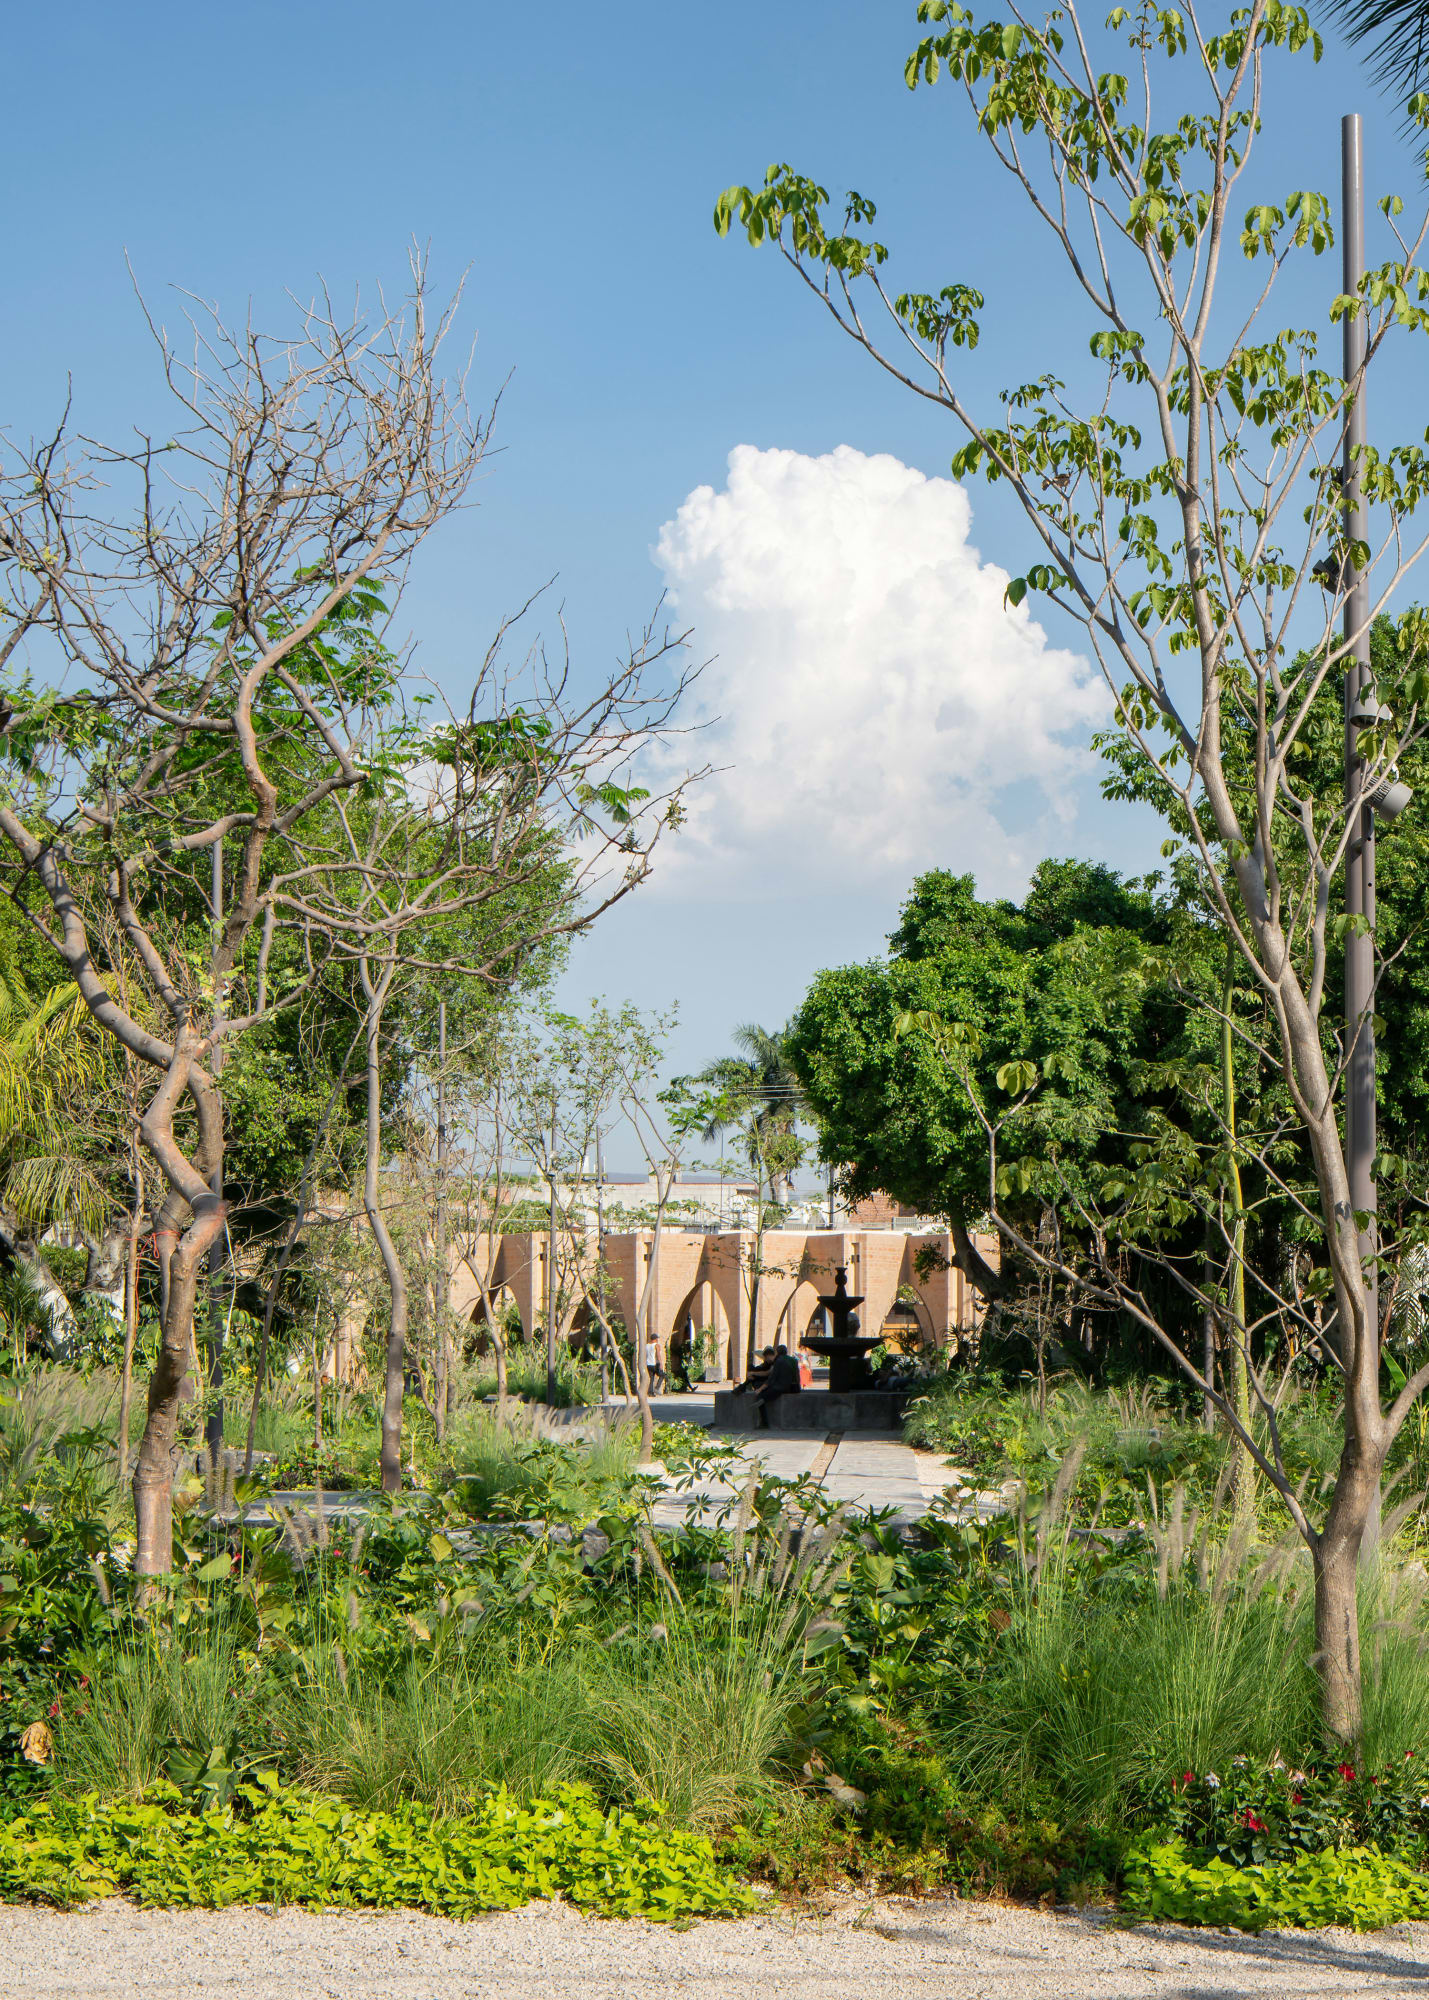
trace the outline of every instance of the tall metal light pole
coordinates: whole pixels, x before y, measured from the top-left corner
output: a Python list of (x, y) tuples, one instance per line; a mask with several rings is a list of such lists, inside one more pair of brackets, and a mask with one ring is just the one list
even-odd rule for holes
[[(224, 1300), (223, 1283), (225, 1230), (210, 1249), (208, 1264), (208, 1386), (210, 1400), (205, 1425), (205, 1440), (211, 1466), (217, 1466), (223, 1449), (224, 1418), (223, 1391)], [(214, 984), (213, 1007), (214, 1036), (212, 1066), (215, 1081), (222, 1077), (224, 1050), (221, 1034), (224, 1016), (224, 996), (217, 974), (217, 955), (222, 945), (224, 909), (223, 837), (214, 841), (211, 859), (211, 906), (213, 925)], [(220, 1109), (217, 1159), (211, 1179), (212, 1192), (221, 1201), (224, 1195), (224, 1179), (222, 1115)]]
[[(1361, 1256), (1367, 1260), (1367, 1299), (1372, 1330), (1378, 1327), (1377, 1281), (1372, 1262), (1376, 1249), (1374, 1160), (1376, 1149), (1375, 1050), (1373, 1022), (1375, 893), (1375, 813), (1364, 792), (1365, 765), (1358, 748), (1359, 732), (1377, 718), (1378, 708), (1371, 667), (1368, 569), (1346, 564), (1344, 630), (1349, 649), (1345, 677), (1345, 793), (1351, 828), (1346, 860), (1345, 910), (1349, 918), (1364, 917), (1364, 926), (1349, 928), (1345, 945), (1345, 999), (1348, 1063), (1345, 1120), (1346, 1157), (1351, 1203), (1369, 1219), (1361, 1237)], [(1358, 296), (1364, 268), (1364, 222), (1361, 118), (1352, 113), (1342, 119), (1342, 241), (1344, 294)], [(1342, 481), (1346, 544), (1368, 543), (1368, 515), (1362, 489), (1358, 456), (1367, 442), (1365, 392), (1360, 380), (1346, 419)], [(1347, 384), (1356, 381), (1365, 362), (1366, 337), (1364, 316), (1352, 312), (1344, 317), (1343, 375)]]
[(448, 1267), (448, 1221), (447, 1198), (448, 1135), (446, 1104), (447, 1033), (446, 1003), (443, 997), (439, 1002), (438, 1022), (439, 1042), (439, 1071), (437, 1089), (436, 1169), (437, 1173), (435, 1282), (434, 1295), (436, 1326), (435, 1361), (437, 1429), (439, 1438), (444, 1436), (451, 1397), (450, 1364), (452, 1357), (449, 1345), (450, 1279)]

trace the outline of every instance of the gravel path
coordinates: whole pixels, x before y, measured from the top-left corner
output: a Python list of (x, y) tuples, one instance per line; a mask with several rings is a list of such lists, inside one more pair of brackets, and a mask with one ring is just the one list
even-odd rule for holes
[(712, 2000), (1010, 2000), (1101, 2000), (1101, 1996), (1194, 2000), (1213, 1995), (1429, 1995), (1429, 1925), (1405, 1926), (1364, 1939), (1342, 1932), (1243, 1935), (1166, 1927), (1119, 1930), (1100, 1917), (933, 1901), (852, 1902), (823, 1916), (770, 1915), (736, 1921), (699, 1923), (682, 1932), (644, 1923), (586, 1920), (568, 1907), (539, 1906), (461, 1924), (412, 1913), (147, 1912), (115, 1899), (74, 1914), (38, 1908), (0, 1908), (0, 1996), (22, 2000), (51, 1995), (162, 2000), (219, 1995), (259, 2000), (470, 2000), (511, 1995), (523, 2000), (626, 2000), (626, 1996), (706, 1996)]

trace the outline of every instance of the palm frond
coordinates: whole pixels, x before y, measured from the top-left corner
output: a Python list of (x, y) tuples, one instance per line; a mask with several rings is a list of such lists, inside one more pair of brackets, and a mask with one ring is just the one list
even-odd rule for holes
[(38, 1001), (17, 1002), (14, 983), (6, 984), (0, 973), (0, 1138), (51, 1119), (65, 1102), (96, 1086), (103, 1072), (103, 1051), (78, 990), (68, 980), (54, 987)]
[(71, 1154), (33, 1154), (13, 1162), (3, 1184), (5, 1204), (14, 1212), (23, 1231), (36, 1237), (52, 1226), (71, 1227), (97, 1235), (103, 1232), (112, 1207), (102, 1184), (88, 1166)]
[(1372, 0), (1365, 6), (1358, 0), (1329, 0), (1328, 15), (1338, 24), (1353, 47), (1364, 47), (1368, 70), (1376, 83), (1403, 101), (1420, 89), (1429, 73), (1429, 0)]

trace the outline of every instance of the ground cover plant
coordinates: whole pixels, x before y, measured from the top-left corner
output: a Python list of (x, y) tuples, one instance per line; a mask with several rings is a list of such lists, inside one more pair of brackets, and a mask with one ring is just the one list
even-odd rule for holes
[(466, 1818), (441, 1818), (411, 1803), (392, 1811), (355, 1812), (338, 1801), (257, 1784), (241, 1786), (227, 1802), (188, 1814), (172, 1787), (121, 1805), (90, 1795), (56, 1805), (45, 1803), (0, 1827), (0, 1896), (42, 1897), (67, 1906), (123, 1891), (145, 1904), (217, 1907), (256, 1901), (313, 1906), (415, 1907), (458, 1918), (560, 1894), (591, 1913), (670, 1920), (738, 1913), (755, 1905), (756, 1897), (721, 1870), (707, 1838), (662, 1826), (660, 1814), (649, 1807), (602, 1812), (583, 1787), (566, 1786), (555, 1799), (521, 1803), (498, 1791)]
[[(754, 1563), (748, 1573), (690, 1557), (679, 1581), (648, 1529), (647, 1486), (633, 1474), (629, 1440), (617, 1439), (625, 1475), (596, 1477), (575, 1499), (548, 1481), (536, 1524), (502, 1528), (469, 1480), (383, 1505), (362, 1523), (286, 1514), (273, 1526), (243, 1526), (200, 1503), (183, 1514), (172, 1587), (154, 1598), (106, 1522), (44, 1501), (9, 1501), (0, 1520), (0, 1638), (4, 1654), (0, 1772), (12, 1833), (2, 1874), (12, 1893), (53, 1893), (58, 1853), (74, 1847), (78, 1885), (120, 1882), (137, 1893), (186, 1900), (297, 1892), (296, 1853), (314, 1841), (333, 1863), (311, 1879), (315, 1899), (418, 1900), (452, 1910), (518, 1901), (545, 1886), (605, 1910), (679, 1916), (747, 1906), (739, 1863), (709, 1846), (791, 1790), (785, 1771), (839, 1539), (794, 1554), (792, 1525), (762, 1527), (756, 1514), (730, 1531)], [(592, 1492), (606, 1500), (589, 1550), (580, 1532)], [(514, 1887), (506, 1862), (524, 1840), (531, 1850)], [(552, 1843), (525, 1837), (548, 1820), (566, 1830)], [(406, 1873), (382, 1861), (406, 1844), (414, 1858)], [(349, 1847), (372, 1863), (364, 1872), (341, 1859)]]

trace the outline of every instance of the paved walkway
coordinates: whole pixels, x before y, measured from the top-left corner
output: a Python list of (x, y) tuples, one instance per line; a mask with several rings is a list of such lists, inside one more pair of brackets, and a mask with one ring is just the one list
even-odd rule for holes
[[(713, 1524), (741, 1493), (752, 1465), (759, 1464), (767, 1476), (788, 1482), (812, 1478), (826, 1501), (855, 1511), (882, 1510), (895, 1522), (910, 1525), (947, 1496), (955, 1519), (989, 1519), (1007, 1511), (1015, 1496), (1015, 1481), (1006, 1488), (979, 1488), (971, 1474), (952, 1466), (940, 1453), (909, 1448), (896, 1433), (720, 1432), (714, 1428), (714, 1388), (708, 1385), (689, 1394), (654, 1398), (651, 1404), (657, 1421), (699, 1425), (737, 1445), (740, 1458), (720, 1474), (683, 1486), (675, 1474), (651, 1510), (654, 1526), (672, 1530), (693, 1522)], [(313, 1511), (315, 1494), (310, 1490), (277, 1492), (245, 1510), (249, 1523), (271, 1520), (274, 1507), (301, 1513)], [(330, 1519), (367, 1513), (372, 1496), (358, 1491), (325, 1492), (322, 1507)], [(623, 1414), (624, 1400), (612, 1399), (609, 1409)]]
[(718, 1432), (714, 1431), (714, 1385), (692, 1394), (657, 1398), (653, 1405), (657, 1421), (701, 1424), (737, 1444), (741, 1462), (719, 1478), (700, 1481), (685, 1492), (670, 1491), (655, 1504), (655, 1525), (675, 1528), (690, 1520), (709, 1521), (744, 1487), (750, 1465), (759, 1463), (769, 1476), (785, 1480), (812, 1478), (827, 1501), (859, 1510), (891, 1510), (890, 1518), (904, 1524), (917, 1520), (948, 1493), (960, 1519), (989, 1518), (1006, 1510), (1010, 1496), (1002, 1489), (978, 1489), (969, 1474), (951, 1466), (942, 1454), (910, 1448), (894, 1433)]

